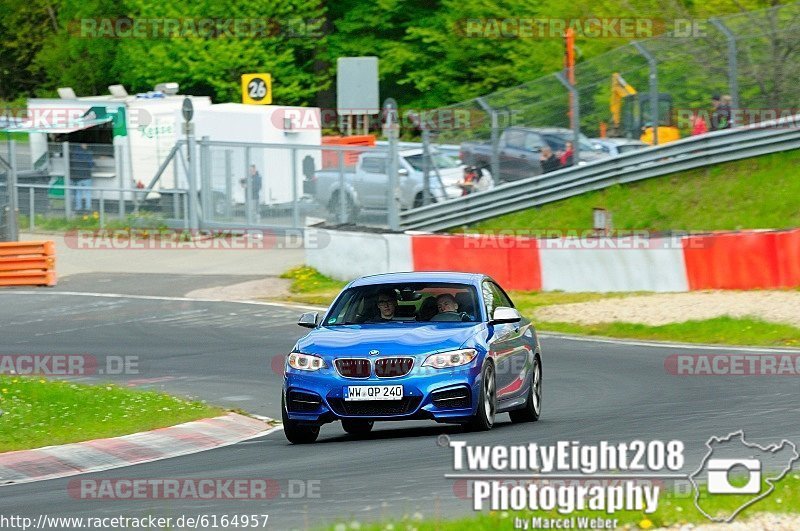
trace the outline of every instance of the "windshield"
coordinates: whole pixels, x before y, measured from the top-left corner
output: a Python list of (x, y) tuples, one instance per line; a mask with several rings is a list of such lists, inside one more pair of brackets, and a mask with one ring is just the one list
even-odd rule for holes
[[(455, 159), (442, 153), (432, 153), (430, 160), (430, 164), (429, 169), (432, 170), (435, 168), (442, 169), (450, 169), (459, 167), (459, 162)], [(423, 154), (418, 154), (405, 157), (409, 164), (417, 171), (424, 171), (423, 164)]]
[(471, 285), (452, 283), (407, 283), (405, 284), (386, 284), (365, 286), (348, 289), (340, 296), (325, 318), (324, 326), (402, 322), (413, 324), (432, 322), (478, 322), (480, 317), (476, 290)]

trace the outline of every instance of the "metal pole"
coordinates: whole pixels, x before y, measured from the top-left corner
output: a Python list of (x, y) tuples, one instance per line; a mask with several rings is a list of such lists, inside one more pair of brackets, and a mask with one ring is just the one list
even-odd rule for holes
[(658, 131), (660, 122), (658, 108), (658, 83), (657, 62), (654, 56), (642, 46), (639, 42), (633, 41), (632, 45), (647, 59), (649, 66), (650, 111), (653, 130), (653, 145), (658, 145)]
[(29, 189), (29, 217), (30, 215), (29, 224), (29, 231), (33, 232), (35, 228), (35, 198), (34, 194), (35, 192), (35, 188), (31, 187)]
[(230, 218), (232, 214), (233, 188), (232, 185), (232, 151), (226, 148), (225, 153), (225, 193), (226, 197), (225, 210), (225, 214), (226, 218)]
[(393, 98), (387, 98), (384, 103), (387, 117), (388, 156), (387, 173), (388, 171), (388, 223), (390, 230), (399, 231), (399, 214), (395, 197), (397, 187), (398, 167), (398, 137), (397, 104)]
[(115, 164), (118, 177), (120, 190), (119, 195), (118, 210), (119, 218), (124, 220), (125, 214), (125, 198), (124, 196), (126, 187), (123, 172), (123, 168), (121, 152), (121, 148), (119, 144), (114, 144), (114, 150)]
[(200, 193), (202, 212), (202, 220), (213, 220), (213, 215), (211, 207), (213, 194), (210, 180), (210, 163), (209, 142), (210, 138), (204, 135), (199, 142), (200, 147), (199, 166), (201, 180)]
[(491, 144), (492, 148), (490, 162), (492, 177), (496, 183), (500, 183), (500, 168), (499, 145), (500, 137), (498, 113), (482, 98), (477, 98), (476, 101), (490, 116), (491, 124)]
[(293, 228), (298, 228), (300, 223), (299, 218), (298, 190), (297, 187), (297, 149), (291, 149), (292, 161), (292, 187), (293, 209)]
[(736, 38), (732, 31), (718, 18), (712, 17), (708, 20), (726, 37), (727, 42), (728, 60), (728, 78), (729, 90), (732, 101), (732, 105), (734, 109), (739, 109), (738, 71), (737, 46)]
[(105, 228), (105, 216), (104, 197), (104, 193), (101, 193), (99, 199), (99, 223), (101, 229)]
[(339, 176), (339, 192), (338, 196), (339, 200), (338, 211), (338, 217), (339, 223), (347, 223), (348, 221), (346, 211), (345, 183), (344, 172), (344, 151), (337, 151)]
[(430, 158), (430, 132), (426, 129), (422, 129), (423, 151), (423, 199), (422, 204), (427, 205), (431, 203), (430, 184), (430, 170), (429, 166)]
[(189, 192), (189, 196), (187, 200), (188, 206), (189, 229), (196, 231), (199, 227), (199, 222), (197, 212), (197, 195), (198, 193), (195, 169), (196, 165), (195, 156), (195, 148), (194, 125), (190, 122), (185, 125), (185, 129), (187, 136), (188, 183)]
[(10, 170), (8, 174), (7, 187), (8, 203), (8, 213), (7, 217), (8, 225), (8, 233), (9, 241), (19, 241), (18, 212), (17, 170), (16, 147), (16, 141), (9, 141), (9, 160)]
[(244, 162), (245, 190), (245, 201), (246, 223), (249, 225), (253, 224), (253, 208), (251, 196), (252, 194), (252, 180), (249, 175), (249, 163), (251, 156), (251, 150), (248, 146), (245, 150)]
[(71, 183), (70, 174), (70, 163), (69, 142), (65, 141), (62, 145), (62, 156), (64, 163), (64, 175), (63, 179), (64, 183), (64, 200), (65, 216), (67, 219), (71, 218), (71, 195), (69, 187)]
[(576, 166), (580, 159), (580, 132), (579, 95), (577, 89), (568, 79), (564, 72), (559, 72), (555, 74), (558, 80), (569, 92), (571, 96), (570, 100), (572, 107), (571, 111), (574, 118), (573, 123), (573, 151), (574, 149), (573, 160)]

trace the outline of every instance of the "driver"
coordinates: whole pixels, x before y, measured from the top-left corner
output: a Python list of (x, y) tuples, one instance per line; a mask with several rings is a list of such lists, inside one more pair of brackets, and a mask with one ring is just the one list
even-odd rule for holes
[(439, 313), (456, 313), (458, 310), (458, 304), (455, 299), (455, 297), (451, 294), (440, 294), (436, 299), (437, 306)]
[(394, 289), (385, 289), (380, 291), (379, 292), (377, 298), (377, 305), (379, 312), (378, 321), (386, 321), (391, 320), (394, 318), (397, 306), (397, 295)]

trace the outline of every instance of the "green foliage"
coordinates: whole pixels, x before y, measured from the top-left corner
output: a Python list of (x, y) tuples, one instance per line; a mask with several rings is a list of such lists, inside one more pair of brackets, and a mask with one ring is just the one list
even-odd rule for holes
[[(274, 101), (281, 104), (329, 104), (338, 56), (376, 55), (380, 60), (381, 95), (395, 97), (401, 106), (440, 107), (545, 76), (562, 68), (563, 44), (561, 36), (519, 37), (492, 33), (490, 24), (505, 19), (584, 20), (590, 17), (637, 17), (662, 21), (724, 14), (772, 6), (769, 0), (667, 0), (656, 5), (647, 0), (578, 0), (571, 2), (548, 0), (532, 3), (527, 0), (343, 0), (335, 2), (296, 0), (238, 2), (234, 0), (160, 2), (153, 0), (5, 0), (0, 6), (0, 99), (50, 95), (60, 86), (72, 86), (78, 94), (104, 94), (108, 84), (123, 83), (132, 92), (148, 90), (161, 81), (178, 81), (186, 93), (211, 95), (216, 101), (240, 101), (240, 74), (265, 70), (274, 76)], [(137, 20), (170, 19), (188, 23), (202, 19), (264, 21), (269, 29), (262, 35), (171, 36), (117, 37), (82, 30), (126, 18)], [(686, 85), (687, 73), (703, 72), (705, 63), (720, 64), (721, 57), (694, 57), (690, 63), (664, 66), (660, 76), (666, 91), (685, 89), (675, 105), (705, 104), (709, 87), (724, 89), (724, 75), (710, 69), (707, 84), (700, 75)], [(578, 64), (625, 44), (625, 38), (580, 38), (576, 40)], [(775, 62), (758, 54), (743, 58), (742, 74), (751, 73), (757, 84), (742, 84), (742, 97), (770, 88), (770, 71), (753, 70), (747, 61), (759, 66)], [(595, 90), (592, 97), (582, 97), (584, 121), (591, 128), (607, 114), (607, 93)], [(604, 86), (611, 72), (599, 67), (589, 77), (588, 66), (582, 90)], [(554, 92), (546, 82), (519, 96), (544, 103)], [(774, 54), (790, 52), (778, 39)], [(609, 53), (610, 70), (619, 58)], [(791, 79), (789, 70), (781, 77)]]

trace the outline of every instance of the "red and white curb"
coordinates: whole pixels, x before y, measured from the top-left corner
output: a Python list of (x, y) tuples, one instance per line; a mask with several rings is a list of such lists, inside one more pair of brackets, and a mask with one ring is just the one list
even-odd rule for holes
[(64, 477), (128, 466), (195, 453), (234, 444), (264, 435), (278, 429), (270, 426), (261, 420), (234, 413), (229, 413), (223, 416), (195, 421), (160, 429), (123, 436), (0, 454), (0, 485), (16, 484)]

